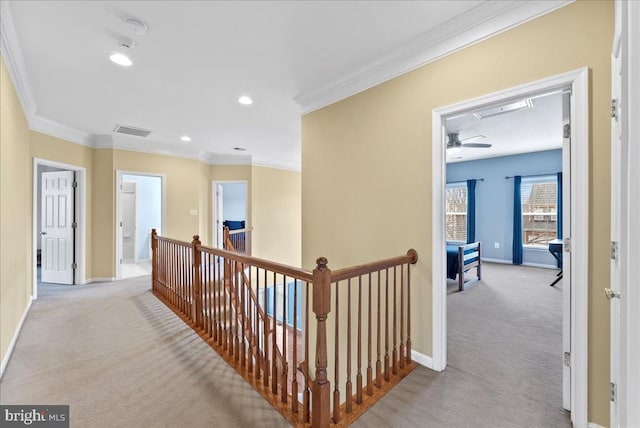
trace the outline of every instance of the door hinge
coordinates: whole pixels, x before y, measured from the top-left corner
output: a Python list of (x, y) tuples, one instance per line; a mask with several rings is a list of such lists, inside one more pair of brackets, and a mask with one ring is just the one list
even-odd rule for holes
[(72, 226), (73, 229), (76, 229), (78, 227), (78, 223), (77, 222), (73, 222), (71, 226)]
[(618, 259), (618, 242), (614, 241), (611, 241), (610, 254), (611, 261), (612, 260), (617, 261)]
[(564, 252), (571, 252), (571, 238), (569, 237), (565, 238), (564, 239)]
[(74, 181), (72, 184), (72, 186), (74, 189), (78, 187), (78, 185), (77, 181)]
[(618, 104), (618, 100), (616, 99), (612, 99), (611, 102), (611, 116), (612, 118), (617, 120), (618, 118), (618, 108), (619, 110)]
[(73, 269), (77, 269), (77, 263), (72, 263), (71, 268)]
[(610, 401), (612, 402), (616, 402), (617, 388), (616, 384), (612, 382), (610, 384)]
[(571, 367), (571, 353), (569, 352), (564, 352), (564, 365), (568, 367)]
[(571, 125), (569, 124), (565, 124), (563, 130), (563, 136), (566, 140), (567, 139), (571, 137)]

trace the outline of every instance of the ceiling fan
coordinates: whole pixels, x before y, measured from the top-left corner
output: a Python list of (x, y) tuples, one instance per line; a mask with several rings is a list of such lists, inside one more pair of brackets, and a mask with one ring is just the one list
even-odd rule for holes
[(493, 146), (489, 143), (463, 143), (464, 141), (473, 139), (478, 138), (487, 138), (483, 135), (477, 135), (469, 137), (463, 139), (459, 139), (459, 133), (448, 133), (447, 149), (467, 147), (470, 148), (488, 148)]

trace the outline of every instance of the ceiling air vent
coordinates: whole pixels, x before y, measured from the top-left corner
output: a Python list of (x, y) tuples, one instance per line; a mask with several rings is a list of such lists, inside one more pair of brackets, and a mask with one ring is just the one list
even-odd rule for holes
[(136, 136), (141, 137), (146, 137), (152, 132), (141, 128), (131, 127), (132, 126), (117, 125), (114, 130), (114, 132), (124, 134)]

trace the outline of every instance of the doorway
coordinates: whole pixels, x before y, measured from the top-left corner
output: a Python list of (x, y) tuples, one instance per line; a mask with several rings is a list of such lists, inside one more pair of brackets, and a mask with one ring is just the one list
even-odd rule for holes
[[(571, 123), (567, 131), (571, 138), (571, 146), (568, 155), (563, 157), (563, 170), (568, 171), (568, 188), (564, 191), (571, 194), (570, 202), (564, 205), (570, 206), (570, 232), (565, 231), (564, 273), (566, 293), (563, 297), (563, 341), (569, 343), (570, 351), (565, 357), (570, 376), (568, 389), (572, 423), (583, 427), (587, 422), (587, 343), (588, 223), (587, 215), (588, 209), (588, 69), (582, 69), (434, 110), (432, 117), (432, 169), (433, 181), (432, 220), (433, 258), (432, 281), (433, 310), (432, 353), (432, 368), (438, 371), (444, 370), (447, 364), (447, 318), (445, 268), (446, 264), (445, 239), (445, 156), (446, 138), (445, 119), (458, 115), (502, 105), (540, 93), (567, 89), (571, 91)], [(561, 365), (564, 357), (559, 354), (558, 359)]]
[(165, 208), (164, 199), (164, 176), (155, 174), (122, 171), (118, 171), (117, 175), (116, 228), (116, 269), (117, 279), (124, 279), (151, 274), (151, 230), (155, 228), (160, 235), (164, 229)]
[(223, 248), (223, 238), (224, 240), (223, 229), (226, 222), (231, 222), (234, 226), (229, 229), (235, 228), (242, 229), (248, 228), (247, 219), (247, 181), (212, 181), (213, 219), (213, 242), (217, 248)]
[(33, 167), (33, 299), (37, 298), (38, 284), (44, 282), (73, 285), (86, 283), (86, 255), (85, 251), (86, 221), (86, 168), (38, 158), (33, 158)]

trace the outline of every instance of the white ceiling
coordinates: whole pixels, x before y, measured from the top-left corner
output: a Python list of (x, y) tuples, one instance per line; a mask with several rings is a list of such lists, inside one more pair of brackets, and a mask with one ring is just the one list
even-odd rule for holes
[(447, 162), (452, 163), (494, 157), (549, 150), (562, 148), (563, 136), (563, 129), (562, 92), (558, 91), (550, 94), (543, 94), (530, 98), (532, 107), (483, 118), (477, 118), (472, 112), (446, 120), (445, 127), (447, 133), (458, 132), (460, 140), (484, 134), (485, 138), (472, 138), (462, 143), (488, 143), (493, 145), (489, 148), (476, 148), (462, 147), (458, 153), (452, 153), (447, 149)]
[[(95, 147), (117, 147), (194, 157), (214, 163), (252, 163), (296, 169), (300, 167), (300, 115), (358, 92), (464, 46), (567, 4), (567, 1), (340, 1), (217, 2), (163, 1), (46, 1), (2, 1), (2, 51), (32, 128)], [(129, 53), (134, 65), (128, 69), (112, 64), (108, 58), (123, 37), (137, 43)], [(112, 133), (117, 124), (145, 128), (152, 131), (148, 138), (130, 137)], [(123, 20), (136, 18), (148, 24), (146, 35), (136, 35)], [(247, 94), (255, 100), (251, 107), (238, 104), (238, 96)], [(181, 135), (190, 135), (192, 142), (180, 142)], [(247, 148), (245, 152), (234, 151), (234, 147)]]

